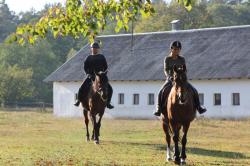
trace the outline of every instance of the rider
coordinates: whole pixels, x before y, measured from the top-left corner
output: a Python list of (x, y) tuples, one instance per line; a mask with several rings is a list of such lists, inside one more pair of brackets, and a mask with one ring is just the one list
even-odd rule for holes
[[(108, 67), (107, 64), (106, 58), (103, 56), (105, 55), (99, 54), (100, 45), (96, 42), (95, 42), (91, 44), (91, 50), (92, 54), (87, 57), (84, 62), (84, 69), (87, 76), (86, 78), (79, 89), (78, 94), (78, 98), (75, 104), (73, 105), (78, 106), (79, 106), (80, 102), (79, 98), (80, 99), (87, 97), (91, 83), (91, 81), (94, 81), (95, 79), (95, 72), (97, 73), (100, 71), (106, 71)], [(108, 84), (108, 93), (107, 108), (111, 109), (115, 107), (110, 104), (111, 101), (113, 90), (110, 84)]]
[[(182, 47), (180, 41), (175, 41), (173, 42), (172, 42), (170, 47), (171, 51), (171, 53), (165, 58), (164, 62), (164, 72), (166, 76), (166, 81), (159, 92), (158, 97), (158, 101), (157, 105), (156, 110), (154, 113), (155, 116), (160, 116), (164, 109), (166, 109), (166, 99), (167, 99), (172, 87), (173, 75), (173, 68), (174, 64), (179, 65), (184, 65), (185, 63), (185, 58), (179, 55)], [(201, 107), (197, 90), (189, 83), (188, 83), (194, 93), (194, 100), (195, 106), (198, 112), (201, 114), (207, 111), (206, 110), (206, 109)]]

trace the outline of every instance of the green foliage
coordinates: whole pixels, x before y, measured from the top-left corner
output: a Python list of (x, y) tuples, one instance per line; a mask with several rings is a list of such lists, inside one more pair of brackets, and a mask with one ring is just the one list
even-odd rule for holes
[(149, 15), (153, 13), (154, 9), (152, 8), (151, 1), (147, 0), (144, 2), (141, 0), (121, 0), (123, 1), (110, 0), (106, 1), (102, 0), (101, 1), (97, 0), (66, 0), (66, 7), (61, 6), (60, 4), (48, 9), (48, 11), (37, 23), (33, 24), (25, 24), (18, 27), (15, 34), (14, 32), (8, 41), (13, 42), (18, 42), (21, 46), (28, 42), (32, 44), (40, 37), (45, 38), (48, 32), (53, 32), (52, 33), (55, 38), (59, 36), (72, 36), (75, 38), (83, 37), (84, 38), (88, 36), (90, 41), (94, 40), (95, 36), (105, 29), (108, 20), (115, 21), (117, 22), (116, 31), (117, 33), (122, 28), (128, 31), (128, 25), (129, 21), (134, 20), (136, 15), (140, 13), (144, 15)]
[(0, 43), (12, 32), (16, 29), (16, 24), (17, 26), (16, 22), (17, 18), (16, 16), (12, 14), (7, 5), (5, 2), (6, 1), (0, 1)]
[[(173, 20), (177, 19), (181, 20), (184, 25), (185, 25), (184, 21), (188, 25), (192, 24), (191, 19), (196, 20), (197, 16), (199, 18), (201, 13), (198, 14), (198, 12), (202, 12), (203, 14), (203, 11), (198, 9), (198, 5), (194, 4), (192, 4), (193, 8), (191, 11), (187, 11), (184, 5), (183, 4), (179, 4), (177, 1), (173, 1), (169, 4), (168, 4), (163, 0), (158, 0), (157, 2), (153, 3), (153, 7), (157, 10), (156, 11), (152, 16), (146, 18), (142, 17), (140, 19), (137, 23), (135, 27), (135, 31), (138, 32), (144, 32), (163, 31), (170, 30), (171, 26), (170, 22)], [(193, 17), (190, 16), (193, 15)]]
[[(20, 93), (13, 88), (11, 83), (7, 83), (2, 85), (0, 90), (4, 89), (8, 91), (4, 93), (7, 97), (2, 95), (0, 98), (3, 100), (16, 101), (17, 99), (21, 100), (25, 99), (30, 101), (38, 100), (51, 101), (52, 89), (51, 85), (45, 84), (43, 81), (49, 74), (57, 68), (57, 66), (61, 64), (60, 62), (53, 52), (48, 42), (42, 41), (34, 45), (30, 46), (23, 47), (16, 44), (6, 45), (1, 45), (0, 54), (0, 64), (2, 67), (1, 78), (6, 78), (6, 83), (10, 79), (2, 76), (10, 76), (13, 81), (16, 88), (22, 88), (22, 90), (27, 92), (27, 94), (23, 93)], [(24, 88), (18, 83), (20, 79), (17, 77), (11, 75), (11, 72), (15, 73), (15, 70), (28, 74), (19, 75), (30, 77), (26, 78), (29, 84), (26, 83), (29, 88)], [(10, 95), (6, 94), (7, 92), (14, 95)], [(32, 74), (26, 73), (32, 71)]]
[[(27, 92), (28, 96), (23, 92), (19, 98), (21, 100), (26, 102), (33, 101), (41, 101), (52, 102), (52, 84), (46, 84), (43, 80), (60, 65), (65, 62), (67, 58), (67, 54), (72, 47), (77, 50), (82, 47), (82, 45), (86, 43), (86, 41), (82, 41), (82, 39), (76, 40), (70, 37), (59, 37), (55, 40), (50, 32), (47, 35), (47, 39), (43, 41), (39, 40), (33, 45), (27, 45), (26, 44), (24, 48), (17, 44), (0, 44), (0, 63), (2, 71), (0, 77), (6, 76), (7, 68), (17, 66), (20, 71), (24, 72), (29, 69), (32, 71), (30, 89), (32, 89), (31, 94)], [(3, 39), (10, 33), (15, 30), (17, 24), (24, 24), (36, 22), (46, 12), (47, 6), (44, 10), (39, 12), (29, 11), (22, 13), (17, 16), (10, 12), (6, 3), (0, 7), (0, 19), (4, 20), (3, 22), (0, 22), (0, 31), (6, 34), (4, 36), (0, 41)], [(8, 83), (1, 86), (2, 95), (0, 96), (0, 100), (3, 101), (9, 100), (10, 101), (15, 101), (16, 99), (13, 94), (8, 98), (6, 93), (3, 94), (3, 89), (7, 89)], [(14, 88), (9, 88), (10, 93), (17, 94)], [(12, 24), (7, 24), (5, 20), (10, 20), (11, 19)], [(12, 36), (13, 40), (17, 40), (16, 36)], [(18, 33), (23, 33), (23, 31), (19, 29)], [(24, 40), (20, 39), (20, 43), (24, 42)], [(13, 77), (14, 81), (19, 79)], [(33, 39), (31, 37), (30, 40), (32, 42)], [(3, 32), (4, 29), (8, 31)]]
[[(27, 42), (34, 43), (33, 45), (26, 45), (22, 47), (17, 44), (8, 45), (0, 44), (0, 59), (1, 73), (0, 77), (7, 78), (7, 71), (15, 71), (14, 69), (24, 72), (32, 71), (31, 77), (30, 88), (33, 90), (26, 93), (20, 93), (19, 99), (24, 100), (33, 101), (40, 100), (52, 102), (52, 86), (43, 82), (46, 77), (69, 58), (73, 56), (74, 52), (79, 49), (88, 42), (87, 35), (91, 38), (98, 34), (113, 34), (118, 32), (123, 33), (129, 33), (126, 31), (131, 30), (131, 20), (136, 19), (134, 22), (135, 32), (147, 32), (171, 30), (171, 21), (177, 19), (181, 20), (183, 29), (189, 29), (235, 25), (250, 24), (250, 3), (245, 1), (236, 5), (229, 4), (227, 0), (212, 0), (207, 2), (206, 0), (195, 1), (190, 1), (193, 10), (187, 12), (184, 1), (167, 3), (163, 0), (141, 1), (130, 1), (126, 0), (120, 1), (102, 1), (92, 0), (84, 1), (68, 0), (66, 8), (60, 5), (52, 6), (46, 6), (41, 12), (30, 11), (14, 15), (9, 9), (5, 1), (0, 1), (0, 42), (14, 30), (19, 23), (19, 27), (14, 34), (9, 37), (10, 41), (15, 41), (23, 45)], [(7, 100), (17, 100), (13, 94)], [(0, 100), (6, 99), (2, 94)], [(46, 40), (40, 40), (41, 37), (46, 37)], [(3, 93), (2, 87), (7, 86), (5, 83), (0, 89)], [(18, 80), (20, 78), (11, 77)]]
[(0, 65), (0, 73), (1, 77), (0, 82), (0, 90), (1, 88), (0, 95), (0, 103), (4, 103), (6, 101), (11, 101), (13, 102), (22, 100), (27, 97), (31, 97), (32, 96), (33, 88), (31, 85), (32, 73), (33, 75), (32, 69), (30, 68), (26, 69), (22, 69), (16, 65), (10, 66), (6, 66)]
[(77, 51), (76, 50), (72, 48), (68, 53), (67, 56), (67, 60), (71, 59), (72, 57), (76, 55)]
[(231, 5), (224, 2), (218, 2), (212, 1), (214, 2), (204, 0), (198, 1), (192, 1), (192, 9), (189, 13), (183, 5), (178, 4), (177, 2), (173, 1), (169, 4), (166, 4), (164, 0), (158, 0), (153, 3), (153, 7), (157, 10), (152, 16), (145, 18), (141, 17), (137, 22), (135, 28), (135, 32), (145, 32), (162, 31), (166, 31), (171, 30), (171, 26), (170, 22), (177, 19), (181, 20), (183, 30), (184, 29), (193, 29), (213, 27), (229, 26), (238, 25), (243, 25), (250, 24), (250, 6), (245, 3), (240, 3), (236, 5)]

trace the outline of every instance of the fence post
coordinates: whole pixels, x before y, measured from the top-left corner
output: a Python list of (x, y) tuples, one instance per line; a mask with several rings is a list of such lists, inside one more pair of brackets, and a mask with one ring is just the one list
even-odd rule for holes
[(18, 104), (16, 100), (15, 103), (15, 109), (18, 110)]
[(46, 103), (42, 102), (42, 109), (45, 113), (45, 104)]

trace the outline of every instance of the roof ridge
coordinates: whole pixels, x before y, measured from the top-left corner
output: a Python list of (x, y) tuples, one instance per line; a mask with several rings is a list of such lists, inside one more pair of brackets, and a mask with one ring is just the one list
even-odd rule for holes
[[(165, 31), (149, 32), (137, 33), (133, 33), (134, 36), (139, 35), (143, 35), (164, 34), (171, 33), (169, 34), (182, 33), (196, 32), (205, 31), (218, 30), (235, 29), (246, 28), (250, 28), (250, 25), (235, 25), (237, 26), (233, 26), (217, 27), (202, 28), (194, 29), (181, 30), (169, 31)], [(129, 34), (118, 34), (106, 35), (102, 35), (98, 36), (98, 38), (115, 37), (127, 36), (131, 36), (131, 33), (127, 33)]]

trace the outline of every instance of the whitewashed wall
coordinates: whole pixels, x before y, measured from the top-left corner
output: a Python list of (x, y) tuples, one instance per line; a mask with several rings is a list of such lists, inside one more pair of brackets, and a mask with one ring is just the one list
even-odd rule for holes
[[(111, 82), (113, 89), (113, 93), (112, 104), (114, 104), (115, 108), (114, 110), (111, 110), (107, 112), (107, 116), (110, 117), (115, 117), (142, 118), (156, 118), (153, 116), (154, 108), (155, 110), (155, 105), (148, 105), (148, 94), (153, 92), (155, 101), (156, 104), (158, 92), (161, 87), (163, 83), (163, 81), (124, 81), (113, 81), (115, 82)], [(118, 103), (118, 94), (120, 93), (124, 93), (124, 104), (120, 105)], [(139, 94), (139, 104), (137, 105), (133, 105), (133, 94)]]
[[(140, 82), (138, 81), (134, 82), (130, 81), (124, 81), (120, 82), (120, 81), (111, 82), (113, 89), (113, 94), (112, 103), (115, 107), (113, 110), (106, 109), (105, 116), (111, 118), (115, 117), (142, 118), (153, 118), (153, 113), (155, 106), (153, 105), (148, 105), (148, 93), (155, 93), (155, 103), (157, 98), (157, 94), (163, 82), (157, 81)], [(82, 107), (76, 107), (73, 105), (75, 101), (75, 94), (80, 86), (82, 82), (53, 82), (53, 105), (54, 115), (59, 116), (82, 116)], [(118, 93), (124, 93), (124, 105), (118, 105)], [(133, 105), (133, 94), (136, 93), (140, 95), (139, 100), (139, 105)]]
[[(222, 80), (200, 80), (192, 81), (193, 85), (198, 89), (200, 93), (204, 93), (204, 104), (208, 110), (205, 114), (206, 117), (230, 118), (241, 118), (250, 117), (250, 79), (224, 79)], [(233, 105), (232, 102), (232, 93), (240, 93), (240, 105)], [(214, 103), (214, 93), (221, 93), (221, 105), (219, 106), (215, 106)]]
[(54, 82), (53, 85), (53, 111), (54, 115), (59, 116), (69, 117), (74, 116), (82, 116), (82, 108), (78, 107), (76, 107), (73, 105), (75, 101), (75, 92), (76, 94), (81, 84), (81, 82)]
[[(250, 79), (240, 79), (234, 80), (192, 80), (191, 83), (197, 88), (200, 93), (204, 93), (204, 104), (208, 110), (204, 115), (206, 117), (233, 118), (250, 117)], [(114, 90), (113, 94), (112, 103), (116, 108), (111, 110), (107, 109), (106, 108), (105, 117), (110, 118), (154, 118), (153, 113), (156, 105), (148, 105), (148, 93), (155, 93), (155, 103), (156, 103), (158, 91), (163, 83), (163, 81), (112, 81), (111, 84)], [(80, 86), (82, 82), (54, 82), (53, 86), (54, 114), (57, 116), (82, 116), (82, 107), (74, 107), (75, 94)], [(232, 105), (232, 93), (240, 93), (240, 105), (236, 106)], [(214, 93), (221, 93), (221, 106), (214, 106)], [(124, 104), (119, 106), (118, 102), (118, 93), (124, 93)], [(140, 94), (139, 100), (139, 105), (133, 105), (133, 94)]]

